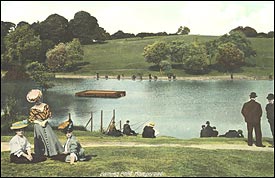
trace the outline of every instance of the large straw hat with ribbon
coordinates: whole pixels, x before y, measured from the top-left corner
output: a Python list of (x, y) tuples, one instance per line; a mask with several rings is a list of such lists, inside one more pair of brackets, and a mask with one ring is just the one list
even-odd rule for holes
[(24, 128), (28, 126), (28, 123), (25, 121), (20, 121), (13, 123), (11, 127), (10, 128), (10, 129), (15, 130)]
[(29, 91), (26, 97), (28, 101), (28, 102), (33, 103), (41, 99), (42, 95), (42, 94), (41, 90), (37, 89), (31, 89), (33, 90)]

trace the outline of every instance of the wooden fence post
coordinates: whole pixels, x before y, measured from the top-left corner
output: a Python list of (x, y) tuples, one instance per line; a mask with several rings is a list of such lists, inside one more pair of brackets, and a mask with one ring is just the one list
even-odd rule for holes
[(93, 113), (91, 111), (91, 133), (93, 130)]
[(101, 123), (100, 128), (102, 134), (103, 131), (103, 110), (101, 110)]
[(122, 126), (121, 119), (119, 122), (120, 126), (119, 124), (120, 128), (120, 132), (122, 130)]
[(115, 110), (113, 108), (113, 121), (115, 121)]

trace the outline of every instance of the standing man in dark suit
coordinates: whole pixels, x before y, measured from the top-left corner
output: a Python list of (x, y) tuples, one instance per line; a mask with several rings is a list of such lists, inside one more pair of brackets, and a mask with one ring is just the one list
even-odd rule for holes
[(265, 110), (266, 108), (266, 113), (268, 121), (270, 125), (271, 130), (273, 138), (272, 147), (274, 147), (274, 94), (270, 93), (270, 95), (269, 93), (267, 97), (268, 101), (268, 105), (267, 103)]
[(253, 142), (253, 130), (255, 131), (256, 139), (256, 146), (259, 147), (265, 147), (262, 143), (261, 121), (262, 111), (261, 105), (257, 102), (256, 103), (256, 98), (257, 96), (255, 92), (251, 92), (250, 97), (250, 101), (246, 102), (243, 106), (241, 112), (244, 117), (246, 124), (247, 122), (248, 140), (248, 146), (252, 146)]

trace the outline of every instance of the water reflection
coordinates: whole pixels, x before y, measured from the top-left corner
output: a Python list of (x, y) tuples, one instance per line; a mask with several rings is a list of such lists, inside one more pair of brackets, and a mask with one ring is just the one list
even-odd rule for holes
[[(223, 81), (219, 80), (199, 81), (147, 81), (117, 80), (71, 79), (57, 79), (55, 82), (56, 86), (44, 93), (44, 102), (48, 103), (52, 109), (53, 115), (52, 123), (57, 124), (66, 119), (70, 113), (76, 125), (86, 125), (93, 111), (94, 121), (94, 130), (99, 130), (100, 126), (100, 118), (101, 110), (104, 110), (104, 126), (107, 126), (113, 114), (113, 109), (115, 109), (116, 121), (122, 120), (122, 125), (126, 120), (130, 120), (133, 125), (132, 129), (136, 129), (141, 134), (143, 126), (142, 124), (147, 121), (154, 121), (156, 124), (156, 129), (163, 135), (173, 136), (179, 138), (191, 138), (198, 137), (202, 124), (209, 120), (213, 126), (216, 126), (220, 134), (223, 134), (230, 129), (242, 129), (246, 135), (246, 126), (240, 112), (242, 106), (244, 102), (248, 101), (250, 92), (255, 91), (259, 97), (256, 99), (262, 104), (263, 110), (267, 102), (266, 97), (268, 93), (274, 93), (274, 82), (262, 80), (256, 81)], [(8, 95), (14, 95), (19, 101), (22, 107), (22, 111), (28, 113), (28, 109), (32, 106), (25, 99), (27, 92), (35, 86), (30, 82), (1, 82), (1, 110), (3, 107), (2, 103)], [(89, 89), (116, 90), (126, 90), (126, 96), (118, 99), (74, 97), (75, 92)], [(264, 112), (262, 119), (263, 136), (271, 137), (269, 126)]]

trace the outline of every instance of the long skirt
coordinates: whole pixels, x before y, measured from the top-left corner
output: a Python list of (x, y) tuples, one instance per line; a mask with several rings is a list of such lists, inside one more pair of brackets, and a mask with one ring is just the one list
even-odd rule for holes
[(61, 144), (56, 135), (53, 131), (49, 123), (48, 124), (47, 122), (46, 127), (42, 127), (42, 126), (38, 124), (34, 124), (34, 151), (36, 155), (43, 155), (51, 157), (61, 153), (64, 152), (64, 149)]
[[(36, 163), (41, 162), (46, 160), (46, 157), (44, 156), (38, 156), (34, 154), (31, 154), (33, 158), (33, 160), (31, 161), (26, 158), (25, 157), (21, 155), (20, 157), (15, 156), (17, 155), (11, 154), (10, 157), (10, 161), (11, 163), (22, 164)], [(28, 153), (26, 152), (25, 152), (26, 154)]]

